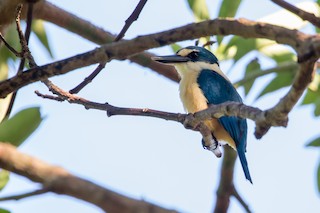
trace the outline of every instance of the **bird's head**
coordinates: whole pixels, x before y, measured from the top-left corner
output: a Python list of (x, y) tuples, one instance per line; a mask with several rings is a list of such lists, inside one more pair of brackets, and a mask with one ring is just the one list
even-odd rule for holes
[(209, 69), (220, 73), (219, 65), (217, 57), (212, 53), (206, 49), (202, 47), (194, 46), (188, 46), (177, 51), (175, 55), (161, 56), (153, 57), (153, 60), (163, 63), (174, 65), (177, 69), (179, 73), (182, 78), (186, 75), (191, 74), (196, 74), (200, 73), (204, 69)]

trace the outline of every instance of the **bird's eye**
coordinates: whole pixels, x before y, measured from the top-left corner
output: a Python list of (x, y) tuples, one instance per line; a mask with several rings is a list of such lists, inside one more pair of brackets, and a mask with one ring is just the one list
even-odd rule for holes
[(198, 58), (199, 55), (198, 52), (194, 52), (196, 51), (192, 52), (188, 54), (188, 58), (193, 59), (193, 60)]

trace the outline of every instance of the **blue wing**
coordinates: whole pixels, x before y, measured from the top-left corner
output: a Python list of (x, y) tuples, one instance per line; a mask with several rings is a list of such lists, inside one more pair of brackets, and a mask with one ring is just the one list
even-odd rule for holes
[[(228, 101), (243, 102), (240, 96), (232, 84), (223, 77), (217, 73), (213, 71), (209, 70), (202, 70), (198, 77), (197, 82), (200, 88), (203, 92), (208, 101), (208, 104), (219, 104)], [(224, 116), (218, 119), (220, 123), (235, 141), (237, 150), (246, 178), (252, 183), (251, 177), (248, 169), (247, 162), (245, 155), (247, 140), (247, 124), (246, 119), (242, 119), (234, 116)]]

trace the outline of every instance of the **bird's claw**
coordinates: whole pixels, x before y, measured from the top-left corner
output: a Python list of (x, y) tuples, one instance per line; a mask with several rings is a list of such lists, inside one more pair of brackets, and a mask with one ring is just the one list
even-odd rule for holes
[(220, 145), (218, 141), (214, 141), (214, 139), (211, 144), (212, 145), (207, 146), (203, 144), (204, 149), (206, 149), (214, 153), (216, 157), (220, 158), (222, 155), (222, 153), (219, 147)]

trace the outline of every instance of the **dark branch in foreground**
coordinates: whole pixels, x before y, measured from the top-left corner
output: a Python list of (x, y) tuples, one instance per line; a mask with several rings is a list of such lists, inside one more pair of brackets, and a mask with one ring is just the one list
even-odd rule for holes
[(60, 167), (50, 165), (33, 157), (23, 154), (16, 150), (16, 148), (9, 144), (0, 142), (0, 167), (32, 180), (30, 181), (41, 183), (44, 189), (48, 189), (52, 192), (59, 194), (67, 195), (86, 201), (99, 207), (106, 212), (122, 212), (127, 213), (131, 212), (152, 213), (157, 213), (176, 212), (172, 210), (168, 210), (153, 204), (130, 198), (112, 191), (86, 180), (71, 174), (62, 168)]
[[(165, 112), (146, 108), (145, 109), (133, 108), (116, 107), (107, 103), (99, 103), (93, 102), (72, 94), (68, 92), (63, 90), (51, 82), (46, 84), (51, 92), (58, 96), (54, 97), (49, 96), (49, 99), (61, 101), (62, 99), (71, 103), (83, 105), (87, 109), (94, 109), (99, 110), (106, 111), (108, 116), (119, 115), (145, 116), (159, 118), (167, 120), (174, 121), (178, 122), (191, 129), (199, 131), (196, 127), (203, 121), (212, 118), (218, 118), (222, 116), (237, 116), (243, 118), (247, 118), (255, 121), (257, 125), (283, 126), (287, 126), (287, 117), (283, 120), (278, 119), (274, 121), (272, 117), (269, 117), (273, 114), (269, 112), (269, 116), (263, 111), (257, 108), (252, 107), (245, 105), (241, 103), (233, 102), (227, 102), (217, 105), (211, 105), (208, 109), (191, 114), (185, 114)], [(44, 98), (48, 98), (48, 96), (40, 93), (36, 91), (36, 94)], [(261, 134), (260, 132), (256, 132), (257, 135)], [(205, 137), (208, 135), (202, 135)]]
[(142, 36), (136, 38), (128, 41), (121, 41), (114, 43), (104, 45), (99, 48), (59, 61), (25, 71), (18, 77), (14, 77), (0, 83), (0, 97), (4, 97), (8, 94), (28, 84), (54, 76), (64, 74), (73, 70), (90, 65), (103, 62), (108, 62), (112, 60), (123, 60), (133, 55), (148, 49), (166, 45), (176, 42), (211, 35), (228, 35), (233, 34), (249, 38), (266, 38), (274, 40), (279, 43), (288, 44), (306, 57), (303, 53), (309, 53), (311, 49), (320, 47), (320, 38), (315, 38), (295, 30), (290, 30), (285, 28), (264, 23), (255, 22), (244, 19), (217, 19), (213, 20), (198, 23), (192, 24), (159, 33)]

